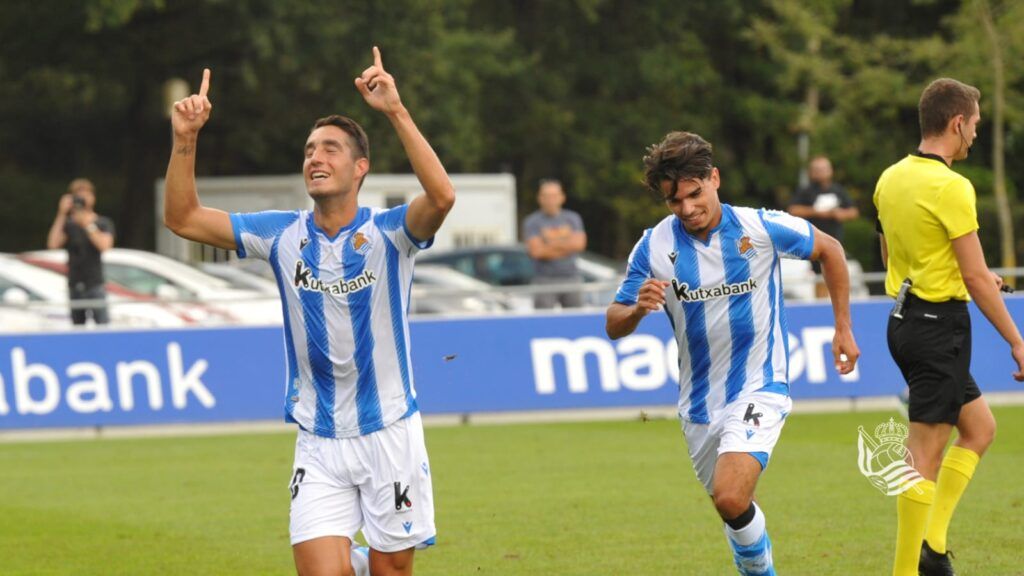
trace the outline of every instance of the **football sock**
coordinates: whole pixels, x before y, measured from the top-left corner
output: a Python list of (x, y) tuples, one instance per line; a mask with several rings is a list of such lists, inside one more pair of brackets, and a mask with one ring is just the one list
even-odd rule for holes
[(350, 554), (351, 565), (354, 571), (355, 576), (370, 576), (369, 555), (369, 547), (359, 545), (353, 542)]
[(918, 576), (918, 567), (922, 545), (930, 511), (935, 495), (935, 483), (928, 480), (923, 480), (901, 494), (897, 498), (897, 516), (898, 520), (895, 559), (893, 569), (893, 576)]
[[(726, 523), (725, 532), (730, 545), (734, 553), (735, 564), (743, 575), (773, 576), (775, 572), (773, 568), (771, 550), (771, 543), (766, 530), (766, 523), (764, 514), (757, 505), (752, 503), (751, 507), (738, 518)], [(738, 520), (745, 517), (750, 518), (745, 524), (736, 529), (733, 525), (739, 524)]]
[(757, 512), (757, 509), (753, 503), (753, 501), (746, 511), (734, 519), (729, 520), (725, 520), (725, 523), (734, 530), (740, 530), (749, 524), (754, 518)]
[(980, 458), (978, 454), (968, 449), (958, 446), (952, 446), (947, 452), (937, 478), (934, 501), (927, 527), (925, 539), (934, 551), (944, 555), (947, 549), (947, 531), (957, 504), (972, 477)]

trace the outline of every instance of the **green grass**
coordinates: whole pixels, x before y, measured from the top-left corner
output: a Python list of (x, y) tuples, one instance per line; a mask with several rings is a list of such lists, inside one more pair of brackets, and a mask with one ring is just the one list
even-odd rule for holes
[[(557, 424), (428, 428), (427, 437), (434, 476), (439, 546), (417, 556), (417, 575), (607, 575), (730, 574), (730, 557), (718, 519), (692, 473), (677, 422), (671, 421)], [(290, 433), (220, 437), (83, 441), (0, 445), (0, 574), (47, 574), (293, 574), (287, 531), (289, 478), (294, 438)], [(879, 413), (792, 416), (757, 494), (774, 540), (777, 569), (784, 575), (889, 574), (895, 526), (895, 499), (882, 496), (856, 470), (856, 426), (871, 429), (890, 415)], [(996, 409), (1001, 434), (978, 471), (958, 510), (950, 536), (959, 575), (1024, 575), (1024, 488), (1024, 407)]]

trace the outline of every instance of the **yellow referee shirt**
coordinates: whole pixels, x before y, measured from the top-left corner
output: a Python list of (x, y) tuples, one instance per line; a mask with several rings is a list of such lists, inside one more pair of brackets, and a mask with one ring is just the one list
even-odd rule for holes
[(969, 180), (955, 172), (938, 158), (909, 155), (884, 171), (880, 177), (873, 197), (888, 247), (887, 294), (895, 297), (903, 280), (909, 277), (913, 282), (912, 293), (924, 300), (938, 302), (954, 299), (966, 301), (970, 300), (951, 244), (952, 240), (978, 229), (975, 191)]

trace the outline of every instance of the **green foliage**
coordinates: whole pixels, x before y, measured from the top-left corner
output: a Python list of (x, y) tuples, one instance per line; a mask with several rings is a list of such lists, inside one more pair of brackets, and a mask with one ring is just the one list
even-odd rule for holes
[[(990, 91), (989, 49), (977, 25), (974, 0), (939, 0), (898, 2), (834, 0), (703, 0), (691, 2), (604, 0), (501, 3), (472, 0), (403, 0), (363, 3), (312, 0), (227, 2), (220, 0), (89, 0), (80, 3), (0, 2), (0, 188), (23, 196), (0, 212), (0, 252), (41, 247), (57, 198), (70, 178), (85, 174), (100, 183), (98, 207), (116, 220), (122, 246), (153, 246), (152, 183), (164, 173), (169, 144), (163, 87), (169, 79), (182, 78), (196, 88), (202, 67), (212, 67), (214, 114), (202, 137), (197, 170), (202, 175), (280, 174), (299, 170), (302, 142), (314, 118), (336, 112), (356, 117), (370, 133), (374, 171), (408, 171), (408, 163), (386, 119), (368, 109), (351, 82), (370, 62), (370, 46), (378, 43), (413, 115), (451, 172), (512, 172), (519, 183), (520, 217), (533, 210), (536, 181), (555, 176), (566, 182), (570, 206), (584, 214), (593, 250), (624, 257), (642, 230), (666, 213), (662, 204), (639, 185), (643, 150), (672, 129), (697, 131), (714, 144), (727, 203), (784, 207), (800, 173), (796, 135), (808, 132), (812, 153), (827, 153), (866, 217), (873, 212), (870, 199), (878, 173), (917, 145), (916, 101), (925, 83), (940, 75), (954, 75)], [(1024, 3), (990, 0), (1005, 50), (1008, 82), (1007, 155), (1013, 158), (1024, 121)], [(990, 165), (989, 102), (983, 98), (981, 136), (967, 165), (985, 170)], [(1024, 166), (1008, 163), (1011, 190), (1024, 180)], [(817, 90), (816, 113), (805, 105), (810, 88)], [(991, 194), (991, 185), (975, 182), (981, 198)], [(846, 246), (851, 253), (869, 252), (874, 247)]]
[[(729, 574), (732, 564), (721, 523), (691, 469), (678, 421), (649, 421), (427, 428), (439, 545), (415, 556), (417, 575), (458, 575)], [(238, 436), (0, 444), (0, 506), (0, 550), (4, 575), (289, 574), (294, 572), (288, 537), (288, 490), (294, 446), (294, 433)], [(757, 493), (771, 532), (778, 572), (792, 575), (881, 574), (890, 569), (896, 520), (894, 500), (881, 495), (857, 470), (856, 427), (870, 429), (894, 415), (882, 413), (791, 415)], [(1024, 471), (1024, 408), (996, 407), (1001, 433), (978, 469), (951, 525), (950, 541), (957, 553), (956, 567), (966, 574), (1015, 574), (1019, 568), (1019, 537), (1024, 531), (1022, 516), (1014, 512), (1023, 504), (1017, 480)]]

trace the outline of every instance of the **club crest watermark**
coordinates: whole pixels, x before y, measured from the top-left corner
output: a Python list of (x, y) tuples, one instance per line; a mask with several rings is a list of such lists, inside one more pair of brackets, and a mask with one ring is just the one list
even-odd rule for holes
[(913, 466), (912, 456), (907, 450), (904, 444), (909, 432), (908, 427), (890, 418), (888, 422), (882, 423), (875, 428), (873, 437), (867, 433), (862, 426), (858, 426), (858, 466), (860, 471), (879, 491), (888, 496), (896, 496), (912, 488), (924, 479)]

